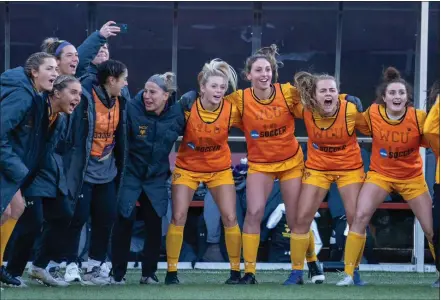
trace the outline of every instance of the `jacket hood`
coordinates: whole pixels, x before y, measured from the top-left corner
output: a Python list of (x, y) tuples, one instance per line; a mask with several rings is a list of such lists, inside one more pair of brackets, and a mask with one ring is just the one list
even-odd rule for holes
[(30, 95), (37, 95), (37, 93), (33, 87), (32, 82), (26, 74), (23, 67), (19, 67), (12, 69), (8, 70), (1, 75), (0, 80), (0, 84), (1, 88), (0, 90), (2, 99), (7, 97), (10, 94), (17, 90), (23, 90), (27, 91)]

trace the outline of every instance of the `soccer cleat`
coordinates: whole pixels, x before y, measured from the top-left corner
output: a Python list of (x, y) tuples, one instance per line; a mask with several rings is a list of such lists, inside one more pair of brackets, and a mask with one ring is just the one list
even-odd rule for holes
[(142, 277), (141, 276), (140, 283), (141, 284), (159, 284), (159, 281), (156, 275), (154, 274), (150, 275), (152, 276)]
[(51, 268), (49, 272), (45, 269), (37, 267), (33, 265), (32, 264), (28, 270), (28, 273), (29, 277), (44, 285), (55, 287), (66, 287), (70, 284), (66, 282), (61, 275), (58, 267), (52, 268)]
[(100, 267), (98, 266), (94, 266), (91, 271), (85, 273), (84, 276), (84, 284), (89, 284), (91, 283), (95, 285), (109, 285), (110, 283), (110, 277), (103, 277), (101, 276)]
[(28, 287), (25, 280), (20, 276), (17, 276), (14, 278), (20, 281), (20, 285), (16, 287), (22, 288), (24, 288)]
[(255, 279), (255, 275), (252, 273), (245, 273), (245, 275), (240, 279), (239, 284), (258, 284), (257, 280)]
[(361, 279), (359, 271), (356, 269), (355, 271), (354, 269), (354, 274), (353, 279), (355, 287), (356, 286), (363, 286), (367, 285), (367, 283)]
[(12, 276), (6, 269), (6, 267), (2, 266), (0, 268), (0, 281), (1, 285), (4, 285), (14, 287), (20, 287), (21, 283), (21, 281), (15, 277)]
[(284, 285), (302, 285), (304, 284), (303, 277), (303, 270), (292, 270), (288, 278), (283, 284)]
[(176, 271), (172, 272), (168, 272), (166, 273), (165, 282), (166, 285), (170, 285), (179, 284), (180, 282), (178, 278), (177, 273)]
[(325, 280), (325, 276), (323, 270), (322, 270), (320, 265), (319, 262), (315, 261), (316, 262), (309, 262), (307, 263), (309, 271), (308, 273), (308, 277), (311, 279), (312, 283), (318, 284), (322, 284)]
[(242, 272), (238, 271), (231, 270), (230, 273), (230, 277), (226, 280), (225, 284), (239, 284), (241, 277), (241, 273)]
[(354, 285), (354, 281), (352, 277), (352, 276), (349, 275), (345, 273), (342, 274), (344, 274), (344, 278), (339, 281), (336, 285), (339, 286), (349, 286)]
[(82, 280), (80, 273), (80, 270), (77, 264), (75, 263), (70, 263), (70, 264), (66, 266), (66, 272), (65, 270), (64, 280), (67, 282), (81, 282)]

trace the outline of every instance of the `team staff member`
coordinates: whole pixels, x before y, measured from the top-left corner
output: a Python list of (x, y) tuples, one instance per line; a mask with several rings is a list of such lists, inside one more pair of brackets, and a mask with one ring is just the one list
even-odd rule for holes
[(235, 91), (237, 83), (237, 77), (233, 68), (225, 62), (215, 58), (209, 63), (205, 64), (198, 76), (201, 97), (196, 100), (185, 115), (186, 125), (184, 136), (177, 155), (176, 164), (172, 179), (172, 218), (166, 238), (167, 260), (167, 272), (165, 280), (166, 284), (178, 284), (177, 267), (183, 240), (183, 233), (189, 207), (195, 191), (202, 181), (206, 184), (219, 208), (225, 231), (225, 240), (231, 268), (231, 272), (226, 284), (235, 284), (239, 282), (240, 272), (241, 235), (236, 216), (236, 193), (231, 168), (231, 153), (228, 144), (228, 134), (231, 126), (240, 126), (240, 116), (237, 108), (231, 103), (223, 98), (229, 86)]
[[(348, 223), (351, 224), (355, 213), (357, 198), (365, 177), (361, 153), (355, 132), (358, 112), (355, 105), (344, 100), (339, 99), (338, 88), (335, 78), (328, 75), (315, 75), (305, 72), (298, 72), (294, 78), (295, 86), (300, 93), (304, 109), (303, 116), (308, 135), (308, 155), (305, 165), (301, 189), (292, 236), (293, 240), (293, 271), (284, 284), (303, 284), (303, 271), (304, 261), (309, 242), (309, 229), (316, 213), (329, 190), (332, 183), (336, 182), (344, 204)], [(357, 266), (361, 259), (360, 255)]]
[[(31, 183), (38, 169), (38, 163), (44, 153), (48, 135), (49, 121), (48, 105), (46, 93), (52, 90), (54, 81), (58, 75), (56, 59), (51, 55), (42, 52), (32, 54), (27, 60), (24, 66), (9, 70), (2, 74), (0, 80), (0, 111), (2, 112), (0, 138), (0, 211), (2, 219), (2, 224), (0, 228), (1, 239), (0, 246), (0, 265), (3, 263), (3, 256), (7, 243), (17, 221), (24, 209), (24, 201), (21, 191)], [(0, 281), (5, 284), (18, 286), (22, 283), (10, 275), (4, 266), (0, 266)]]
[(412, 92), (409, 84), (403, 79), (395, 68), (391, 67), (385, 69), (383, 83), (378, 87), (376, 104), (371, 105), (369, 109), (361, 115), (361, 124), (364, 118), (366, 130), (369, 130), (372, 136), (372, 149), (370, 169), (367, 174), (366, 178), (357, 200), (356, 212), (348, 234), (345, 249), (345, 277), (336, 284), (340, 286), (354, 285), (353, 275), (357, 261), (366, 239), (365, 229), (376, 209), (392, 191), (399, 193), (406, 201), (420, 223), (428, 241), (432, 243), (433, 234), (432, 213), (432, 202), (424, 176), (422, 168), (422, 162), (419, 149), (423, 141), (422, 135), (426, 113), (410, 106)]
[[(176, 92), (176, 79), (173, 73), (169, 73), (152, 75), (146, 83), (143, 91), (139, 92), (127, 105), (128, 119), (128, 134), (129, 152), (127, 166), (118, 206), (118, 217), (112, 232), (112, 284), (123, 284), (129, 258), (132, 228), (138, 211), (145, 223), (145, 229), (146, 233), (142, 261), (142, 274), (140, 284), (154, 284), (159, 282), (156, 274), (160, 253), (162, 233), (162, 218), (167, 212), (169, 198), (166, 184), (170, 174), (169, 154), (177, 138), (182, 134), (185, 123), (183, 102), (174, 103), (172, 94)], [(137, 200), (141, 205), (136, 209)]]
[[(436, 177), (435, 179), (433, 201), (433, 224), (434, 230), (433, 243), (434, 249), (430, 249), (435, 255), (436, 267), (439, 273), (440, 261), (439, 255), (440, 255), (439, 245), (440, 241), (440, 220), (439, 216), (440, 210), (440, 163), (439, 159), (440, 143), (440, 133), (439, 129), (440, 125), (440, 115), (439, 108), (440, 110), (439, 93), (439, 82), (432, 87), (429, 99), (429, 108), (431, 103), (434, 103), (425, 121), (423, 130), (425, 139), (429, 142), (431, 148), (437, 158)], [(439, 278), (433, 285), (433, 287), (439, 288)]]

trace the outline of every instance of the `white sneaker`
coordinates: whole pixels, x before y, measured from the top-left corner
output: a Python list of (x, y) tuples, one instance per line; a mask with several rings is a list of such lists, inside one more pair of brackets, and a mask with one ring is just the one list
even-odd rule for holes
[(109, 278), (110, 276), (110, 271), (111, 271), (107, 263), (105, 262), (101, 264), (100, 269), (100, 276), (103, 278)]
[(352, 276), (348, 275), (349, 274), (344, 273), (344, 278), (339, 281), (336, 285), (339, 286), (349, 286), (354, 285), (354, 282)]
[(93, 267), (92, 271), (86, 272), (83, 277), (84, 278), (84, 282), (87, 284), (91, 283), (95, 285), (109, 285), (110, 283), (110, 278), (108, 277), (102, 277), (100, 274), (100, 267), (98, 266), (94, 266), (96, 267)]
[(65, 270), (64, 280), (67, 282), (81, 282), (82, 280), (80, 273), (80, 270), (77, 264), (75, 263), (70, 263), (70, 264), (66, 266), (66, 272)]
[(65, 287), (69, 286), (69, 283), (68, 283), (62, 279), (63, 278), (59, 276), (59, 271), (53, 272), (53, 274), (49, 273), (46, 269), (40, 268), (33, 265), (32, 264), (28, 270), (28, 276), (40, 283), (45, 285), (57, 287)]
[(126, 283), (126, 281), (124, 277), (121, 281), (116, 281), (112, 275), (110, 278), (110, 284), (115, 285), (125, 285)]

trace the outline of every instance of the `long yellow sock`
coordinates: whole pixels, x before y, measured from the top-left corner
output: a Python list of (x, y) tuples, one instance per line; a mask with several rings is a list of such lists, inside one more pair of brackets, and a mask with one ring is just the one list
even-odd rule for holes
[(253, 234), (243, 233), (242, 235), (243, 253), (245, 264), (245, 273), (250, 273), (255, 274), (256, 270), (256, 267), (257, 255), (260, 242), (260, 234)]
[(309, 243), (308, 248), (306, 254), (306, 261), (309, 262), (316, 262), (317, 260), (317, 258), (315, 250), (315, 239), (312, 230), (310, 230), (309, 233)]
[(176, 272), (179, 259), (180, 252), (182, 247), (183, 239), (184, 226), (175, 226), (174, 224), (170, 224), (169, 227), (166, 238), (166, 242), (167, 264), (167, 272)]
[(358, 268), (360, 264), (363, 257), (366, 241), (366, 234), (364, 235), (365, 237), (363, 241), (362, 248), (361, 246), (360, 253), (358, 255), (356, 263), (355, 268)]
[(349, 231), (346, 242), (344, 259), (345, 265), (345, 273), (353, 277), (355, 267), (362, 248), (365, 242), (366, 238), (365, 234), (360, 234), (350, 231)]
[(232, 227), (224, 227), (225, 231), (225, 238), (226, 246), (230, 262), (231, 270), (236, 271), (240, 271), (240, 259), (242, 244), (241, 246), (242, 239), (240, 229), (237, 224)]
[(3, 263), (3, 256), (10, 237), (12, 233), (17, 222), (17, 220), (13, 219), (9, 219), (1, 226), (0, 227), (0, 267)]
[(299, 234), (291, 233), (290, 240), (290, 247), (292, 270), (303, 270), (306, 253), (309, 246), (310, 237), (309, 233), (303, 234)]
[(436, 257), (435, 250), (434, 246), (432, 242), (427, 243), (429, 244), (429, 248), (433, 258), (434, 258), (435, 262), (436, 261)]

